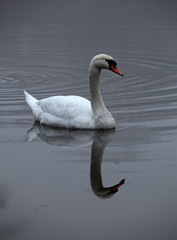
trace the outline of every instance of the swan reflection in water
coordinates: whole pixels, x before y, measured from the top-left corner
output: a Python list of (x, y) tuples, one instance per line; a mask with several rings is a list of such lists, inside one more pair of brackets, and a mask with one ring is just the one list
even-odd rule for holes
[(74, 147), (80, 147), (87, 146), (92, 144), (91, 151), (90, 179), (91, 187), (95, 195), (101, 198), (109, 198), (113, 196), (118, 191), (119, 187), (123, 185), (126, 179), (122, 179), (119, 183), (109, 187), (104, 187), (102, 182), (101, 167), (102, 160), (105, 148), (112, 138), (114, 134), (115, 130), (114, 129), (108, 130), (89, 130), (63, 129), (53, 128), (43, 125), (36, 121), (33, 126), (28, 132), (27, 138), (27, 142), (31, 142), (34, 138), (39, 137), (43, 141), (49, 144), (57, 146)]

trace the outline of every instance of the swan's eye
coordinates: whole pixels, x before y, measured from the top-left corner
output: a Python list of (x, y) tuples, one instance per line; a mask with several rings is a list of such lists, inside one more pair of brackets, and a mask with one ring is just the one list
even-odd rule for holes
[(113, 60), (106, 59), (107, 63), (108, 61), (109, 67), (113, 65), (115, 68), (117, 65), (117, 63)]

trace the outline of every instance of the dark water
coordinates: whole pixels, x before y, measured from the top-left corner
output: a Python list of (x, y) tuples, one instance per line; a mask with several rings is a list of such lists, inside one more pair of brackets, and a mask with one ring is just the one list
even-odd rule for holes
[[(108, 1), (76, 1), (4, 1), (0, 8), (0, 176), (0, 240), (54, 239), (132, 239), (151, 239), (172, 240), (177, 238), (176, 224), (177, 220), (176, 204), (177, 200), (177, 180), (176, 176), (177, 156), (177, 14), (177, 4), (173, 1)], [(103, 71), (101, 77), (101, 90), (106, 105), (115, 118), (117, 125), (116, 131), (78, 131), (60, 130), (43, 127), (35, 123), (30, 110), (24, 100), (22, 89), (26, 90), (38, 98), (62, 94), (75, 94), (89, 98), (87, 73), (90, 59), (98, 53), (106, 53), (113, 56), (118, 63), (118, 67), (124, 74), (124, 79), (108, 71)], [(115, 194), (113, 185), (119, 183), (124, 178), (125, 182)]]

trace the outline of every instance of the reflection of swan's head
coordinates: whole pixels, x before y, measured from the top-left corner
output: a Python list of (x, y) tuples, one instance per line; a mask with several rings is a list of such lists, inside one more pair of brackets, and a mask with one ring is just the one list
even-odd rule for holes
[(93, 185), (92, 184), (92, 189), (96, 196), (102, 198), (102, 199), (106, 199), (111, 198), (114, 194), (118, 192), (119, 187), (120, 187), (125, 183), (125, 179), (122, 179), (119, 183), (115, 185), (110, 187), (106, 187), (100, 186), (100, 189), (95, 189)]
[(91, 61), (90, 65), (90, 69), (98, 68), (99, 69), (107, 69), (112, 71), (122, 76), (124, 75), (116, 68), (117, 64), (114, 59), (110, 56), (105, 54), (99, 54), (95, 56)]

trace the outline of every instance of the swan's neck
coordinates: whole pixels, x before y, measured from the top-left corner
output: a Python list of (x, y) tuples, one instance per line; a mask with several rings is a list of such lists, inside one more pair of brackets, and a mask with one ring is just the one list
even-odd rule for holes
[(99, 80), (101, 71), (102, 70), (93, 66), (89, 68), (89, 78), (90, 94), (92, 110), (94, 114), (94, 115), (98, 115), (100, 112), (101, 111), (107, 111), (107, 110), (104, 104), (100, 91), (99, 84)]
[(102, 70), (98, 68), (92, 65), (91, 64), (89, 71), (89, 78), (90, 92), (91, 104), (92, 110), (94, 117), (94, 123), (96, 128), (100, 128), (104, 129), (111, 128), (115, 128), (115, 120), (105, 106), (101, 95), (99, 85), (99, 80), (101, 71)]

